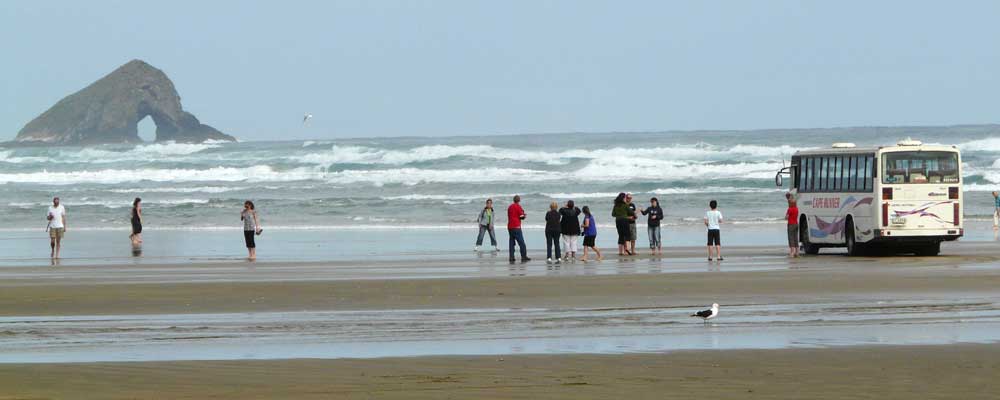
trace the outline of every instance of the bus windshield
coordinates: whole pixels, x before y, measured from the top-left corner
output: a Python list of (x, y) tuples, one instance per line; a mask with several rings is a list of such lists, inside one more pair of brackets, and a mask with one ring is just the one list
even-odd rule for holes
[(911, 152), (888, 152), (883, 154), (884, 163), (883, 172), (883, 183), (890, 184), (946, 183), (958, 183), (960, 179), (957, 153), (940, 151), (915, 151)]

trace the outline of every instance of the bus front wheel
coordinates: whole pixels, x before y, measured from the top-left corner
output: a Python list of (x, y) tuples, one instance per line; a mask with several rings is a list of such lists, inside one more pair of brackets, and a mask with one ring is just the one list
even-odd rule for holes
[(856, 242), (855, 233), (855, 229), (853, 224), (853, 220), (848, 220), (845, 227), (845, 242), (847, 249), (847, 256), (858, 256), (862, 255), (863, 251), (862, 247)]
[(810, 242), (808, 222), (804, 217), (799, 225), (800, 229), (800, 242), (802, 243), (803, 251), (807, 254), (811, 255), (815, 255), (819, 253), (819, 246), (815, 245)]

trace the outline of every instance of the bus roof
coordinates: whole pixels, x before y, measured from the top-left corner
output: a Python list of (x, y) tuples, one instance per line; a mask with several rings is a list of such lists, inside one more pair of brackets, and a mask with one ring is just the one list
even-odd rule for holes
[(911, 151), (950, 151), (959, 152), (958, 148), (953, 145), (927, 145), (921, 144), (919, 145), (896, 145), (872, 147), (836, 147), (801, 150), (794, 153), (795, 156), (812, 155), (845, 154), (868, 154), (880, 152)]

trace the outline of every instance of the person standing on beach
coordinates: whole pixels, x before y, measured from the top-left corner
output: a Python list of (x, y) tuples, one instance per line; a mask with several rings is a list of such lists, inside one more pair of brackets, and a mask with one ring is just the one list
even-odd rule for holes
[(492, 247), (494, 252), (498, 252), (497, 242), (495, 237), (493, 204), (492, 199), (487, 199), (485, 207), (480, 213), (477, 220), (479, 229), (478, 237), (476, 242), (475, 251), (479, 251), (484, 239), (484, 234), (488, 231), (490, 238)]
[(526, 217), (525, 213), (520, 204), (521, 197), (518, 195), (513, 196), (513, 203), (507, 208), (509, 243), (509, 261), (512, 263), (516, 261), (514, 256), (515, 244), (520, 247), (521, 260), (522, 264), (531, 260), (528, 257), (521, 227), (521, 223)]
[(718, 260), (723, 262), (723, 258), (721, 255), (721, 244), (720, 225), (723, 221), (722, 213), (717, 209), (718, 205), (716, 200), (711, 200), (709, 204), (710, 208), (706, 213), (704, 219), (704, 223), (707, 228), (707, 236), (708, 260), (713, 261), (713, 245)]
[(562, 259), (559, 242), (561, 229), (561, 216), (558, 210), (558, 203), (553, 201), (550, 205), (550, 209), (545, 216), (546, 223), (545, 228), (546, 245), (547, 263), (553, 263), (553, 247), (555, 251), (555, 257), (554, 262), (559, 263)]
[(628, 248), (629, 236), (629, 224), (632, 217), (629, 213), (629, 208), (626, 202), (626, 193), (619, 193), (614, 202), (612, 213), (612, 217), (615, 218), (615, 224), (618, 237), (618, 254), (621, 256), (626, 255), (632, 255)]
[(789, 258), (795, 258), (799, 257), (799, 228), (798, 224), (799, 212), (794, 196), (790, 195), (792, 194), (787, 192), (786, 196), (788, 207), (786, 212), (787, 226), (787, 234), (789, 249)]
[(559, 210), (561, 217), (561, 232), (564, 255), (564, 259), (568, 260), (572, 258), (576, 259), (577, 244), (578, 238), (581, 233), (580, 224), (578, 217), (581, 213), (580, 209), (576, 207), (573, 200), (568, 200), (565, 206)]
[(994, 198), (993, 227), (994, 230), (1000, 230), (1000, 195), (997, 191), (993, 191), (992, 194)]
[(65, 207), (61, 205), (59, 197), (53, 197), (53, 205), (48, 208), (47, 219), (48, 222), (47, 229), (50, 239), (50, 246), (51, 250), (50, 257), (54, 259), (60, 258), (61, 242), (65, 233), (67, 224)]
[(643, 215), (648, 215), (647, 220), (647, 228), (649, 239), (650, 248), (653, 255), (662, 254), (661, 234), (660, 223), (663, 217), (663, 212), (656, 197), (650, 199), (651, 206), (648, 208), (640, 210)]
[(134, 200), (130, 215), (130, 221), (132, 229), (129, 237), (133, 246), (139, 246), (142, 242), (142, 235), (141, 237), (142, 230), (141, 199), (137, 197)]
[(256, 259), (256, 255), (255, 236), (262, 234), (262, 228), (259, 222), (258, 215), (255, 209), (255, 205), (252, 201), (248, 200), (244, 202), (244, 208), (241, 212), (241, 219), (243, 223), (243, 232), (246, 245), (248, 252), (248, 259), (252, 261)]
[(637, 238), (637, 232), (636, 223), (638, 212), (636, 206), (633, 202), (633, 198), (631, 193), (626, 195), (626, 203), (628, 204), (629, 216), (629, 243), (628, 243), (631, 255), (637, 254), (635, 249)]
[(596, 246), (597, 226), (594, 218), (590, 211), (589, 206), (584, 206), (582, 210), (584, 216), (584, 220), (582, 228), (584, 237), (583, 244), (583, 251), (581, 261), (587, 261), (587, 250), (589, 246), (596, 254), (598, 262), (603, 259), (600, 251)]

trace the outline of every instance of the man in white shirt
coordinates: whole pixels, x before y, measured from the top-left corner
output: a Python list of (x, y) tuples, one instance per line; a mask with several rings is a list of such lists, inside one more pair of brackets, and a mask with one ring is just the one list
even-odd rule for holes
[(708, 261), (713, 261), (713, 246), (714, 246), (718, 261), (722, 261), (721, 251), (720, 226), (723, 220), (722, 213), (716, 209), (718, 205), (716, 200), (710, 200), (710, 210), (705, 213), (704, 222), (708, 230), (707, 241), (708, 257)]
[(60, 199), (56, 196), (53, 200), (53, 205), (49, 207), (47, 216), (48, 224), (47, 230), (48, 230), (50, 239), (51, 255), (52, 258), (59, 258), (61, 246), (61, 241), (65, 233), (66, 227), (66, 210), (60, 203)]

